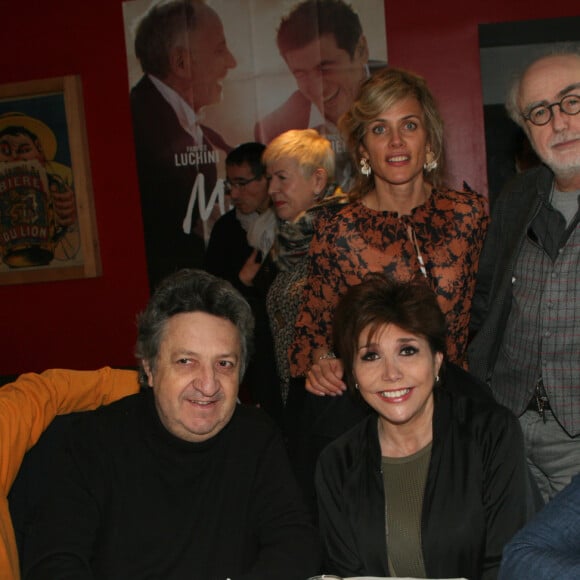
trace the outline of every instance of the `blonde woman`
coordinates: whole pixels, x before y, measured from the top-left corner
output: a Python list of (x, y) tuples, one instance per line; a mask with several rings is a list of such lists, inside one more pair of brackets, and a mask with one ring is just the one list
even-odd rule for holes
[(273, 336), (282, 399), (286, 404), (290, 388), (290, 371), (287, 351), (294, 337), (294, 325), (302, 296), (307, 270), (307, 254), (318, 217), (324, 213), (332, 213), (346, 201), (346, 197), (334, 183), (335, 159), (330, 142), (313, 129), (287, 131), (275, 138), (267, 147), (262, 157), (269, 182), (269, 193), (278, 222), (278, 235), (273, 251), (273, 259), (277, 272), (267, 295), (267, 309)]
[(308, 273), (302, 305), (296, 324), (296, 338), (290, 350), (292, 372), (294, 376), (307, 376), (306, 388), (318, 396), (342, 394), (347, 387), (342, 378), (342, 362), (332, 358), (332, 317), (339, 298), (349, 287), (359, 283), (368, 272), (384, 272), (395, 280), (404, 281), (419, 278), (434, 291), (448, 324), (447, 353), (452, 362), (463, 365), (467, 343), (469, 316), (479, 257), (488, 225), (485, 200), (473, 191), (456, 191), (443, 185), (443, 123), (432, 95), (423, 78), (405, 70), (389, 68), (375, 74), (365, 81), (351, 109), (341, 120), (340, 127), (353, 159), (361, 169), (351, 196), (352, 202), (333, 215), (321, 219), (310, 248)]

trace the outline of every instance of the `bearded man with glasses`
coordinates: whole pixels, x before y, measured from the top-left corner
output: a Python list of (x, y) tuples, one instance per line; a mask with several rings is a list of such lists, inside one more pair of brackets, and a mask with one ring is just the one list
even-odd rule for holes
[(473, 303), (471, 326), (475, 336), (468, 351), (471, 372), (488, 383), (497, 399), (519, 416), (525, 438), (528, 463), (546, 501), (569, 483), (573, 475), (580, 471), (580, 231), (579, 227), (580, 167), (580, 50), (569, 48), (534, 60), (513, 84), (508, 94), (506, 108), (512, 119), (522, 127), (543, 164), (520, 175), (507, 185), (494, 206), (488, 235), (480, 260), (477, 288)]

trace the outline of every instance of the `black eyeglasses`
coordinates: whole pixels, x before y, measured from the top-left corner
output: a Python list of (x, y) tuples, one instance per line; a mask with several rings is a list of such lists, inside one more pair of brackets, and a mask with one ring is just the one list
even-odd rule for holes
[(567, 115), (572, 116), (580, 113), (580, 96), (576, 95), (567, 95), (560, 100), (561, 101), (548, 104), (542, 104), (531, 108), (527, 114), (522, 114), (522, 117), (531, 123), (537, 126), (542, 126), (548, 124), (553, 117), (553, 108), (558, 106), (561, 112)]
[(230, 193), (233, 189), (237, 188), (243, 190), (246, 186), (255, 181), (259, 180), (263, 177), (261, 176), (256, 176), (250, 179), (242, 179), (242, 178), (231, 181), (227, 179), (224, 180), (224, 188), (226, 193)]

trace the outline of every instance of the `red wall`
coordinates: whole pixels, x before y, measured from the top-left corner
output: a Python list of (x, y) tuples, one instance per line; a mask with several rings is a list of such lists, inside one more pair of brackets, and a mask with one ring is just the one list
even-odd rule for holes
[(478, 25), (511, 21), (576, 16), (580, 15), (580, 4), (575, 0), (564, 0), (559, 3), (531, 2), (527, 0), (488, 0), (484, 2), (470, 2), (451, 0), (398, 2), (393, 0), (385, 0), (389, 60), (391, 64), (411, 69), (425, 77), (437, 99), (445, 122), (446, 151), (451, 175), (451, 185), (459, 186), (464, 179), (476, 190), (487, 194), (486, 166), (479, 57)]
[[(3, 54), (0, 83), (74, 74), (82, 76), (95, 202), (103, 270), (102, 278), (0, 287), (0, 375), (52, 367), (91, 368), (103, 365), (132, 365), (136, 314), (146, 304), (148, 293), (139, 200), (130, 119), (121, 0), (102, 0), (96, 4), (73, 0), (53, 0), (49, 2), (0, 0), (0, 13), (9, 17), (2, 31)], [(481, 192), (486, 192), (484, 140), (477, 25), (483, 23), (580, 15), (578, 0), (562, 0), (556, 3), (531, 3), (527, 0), (490, 0), (480, 3), (452, 0), (400, 2), (389, 0), (385, 3), (390, 63), (412, 69), (426, 77), (438, 100), (446, 122), (448, 153), (454, 185), (464, 179)]]
[(3, 39), (6, 50), (2, 59), (0, 82), (10, 82), (80, 73), (83, 83), (85, 111), (103, 274), (98, 278), (48, 283), (0, 286), (0, 374), (44, 369), (50, 367), (93, 368), (107, 364), (134, 365), (135, 317), (147, 302), (148, 288), (130, 114), (121, 0), (102, 0), (96, 4), (77, 0), (29, 1), (0, 0), (0, 13), (9, 15), (12, 24), (4, 26)]

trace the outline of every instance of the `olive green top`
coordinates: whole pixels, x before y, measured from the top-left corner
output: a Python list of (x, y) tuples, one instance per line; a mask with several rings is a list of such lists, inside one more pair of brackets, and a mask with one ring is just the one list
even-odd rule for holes
[(421, 535), (421, 518), (424, 493), (431, 453), (431, 443), (412, 455), (400, 458), (382, 457), (382, 468), (385, 499), (385, 515), (388, 559), (389, 567), (392, 576), (414, 577), (419, 578), (426, 576), (422, 550)]

